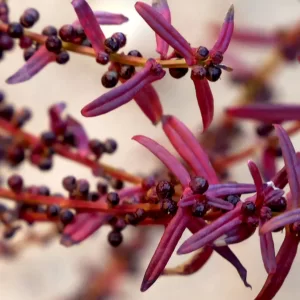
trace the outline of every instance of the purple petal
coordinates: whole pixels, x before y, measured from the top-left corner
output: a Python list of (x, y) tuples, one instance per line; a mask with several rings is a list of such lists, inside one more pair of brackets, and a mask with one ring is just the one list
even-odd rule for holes
[(193, 55), (193, 51), (190, 45), (172, 25), (158, 12), (150, 6), (146, 4), (138, 1), (135, 5), (136, 10), (151, 28), (165, 41), (179, 53), (184, 57), (188, 65), (193, 65), (195, 60)]
[(72, 0), (72, 4), (78, 17), (80, 23), (86, 35), (91, 43), (96, 54), (100, 52), (104, 52), (105, 48), (104, 46), (105, 36), (101, 29), (95, 16), (93, 12), (88, 3), (84, 0)]
[(30, 79), (36, 74), (42, 70), (46, 65), (56, 60), (56, 56), (53, 52), (49, 52), (44, 45), (39, 48), (31, 58), (26, 62), (24, 66), (6, 80), (7, 84), (13, 84), (20, 83), (26, 81)]
[(233, 204), (230, 203), (220, 198), (213, 197), (207, 196), (206, 195), (208, 205), (210, 205), (214, 207), (226, 210), (232, 210), (234, 208)]
[(207, 196), (197, 194), (193, 194), (185, 197), (182, 197), (178, 203), (179, 206), (182, 207), (186, 207), (190, 206), (194, 204), (198, 201), (202, 199), (204, 200), (206, 197)]
[(275, 151), (272, 149), (267, 147), (263, 149), (262, 158), (262, 165), (264, 178), (268, 181), (275, 176), (276, 172), (276, 158)]
[(134, 97), (135, 101), (144, 113), (150, 120), (155, 126), (161, 119), (163, 112), (163, 111), (159, 97), (156, 91), (153, 86), (150, 84), (142, 88)]
[(52, 131), (58, 135), (64, 133), (66, 126), (66, 122), (61, 116), (62, 113), (66, 107), (66, 104), (62, 102), (60, 103), (58, 103), (51, 106), (48, 111), (50, 119), (50, 127)]
[(256, 188), (255, 185), (251, 184), (233, 183), (225, 183), (223, 184), (211, 184), (208, 189), (206, 193), (208, 195), (214, 197), (219, 197), (236, 194), (243, 194), (252, 193), (256, 192)]
[(191, 74), (191, 78), (194, 84), (196, 95), (202, 118), (203, 128), (203, 132), (208, 128), (211, 123), (213, 119), (214, 113), (214, 101), (213, 97), (208, 81), (205, 79), (199, 79), (194, 76), (193, 75), (193, 71)]
[[(188, 128), (180, 121), (176, 117), (172, 116), (167, 116), (163, 122), (165, 124), (171, 127), (176, 134), (180, 137), (186, 148), (189, 148), (189, 152), (195, 154), (193, 155), (197, 158), (197, 162), (195, 162), (200, 169), (205, 171), (205, 175), (204, 177), (208, 180), (210, 184), (218, 183), (219, 181), (217, 177), (216, 173), (211, 164), (207, 155), (203, 149), (200, 144)], [(181, 144), (177, 144), (171, 137), (170, 141), (179, 154), (183, 151), (180, 147)], [(188, 163), (191, 163), (184, 157), (182, 158), (186, 159)], [(191, 153), (189, 158), (192, 158)], [(196, 167), (191, 165), (194, 169)]]
[[(128, 21), (129, 19), (125, 16), (123, 14), (119, 14), (101, 11), (95, 11), (93, 12), (99, 25), (120, 25)], [(80, 24), (79, 20), (75, 20), (72, 25), (76, 25)]]
[(295, 150), (289, 137), (285, 130), (280, 126), (278, 125), (274, 125), (279, 141), (281, 147), (285, 165), (287, 172), (288, 177), (288, 181), (290, 186), (292, 198), (292, 207), (295, 208), (299, 206), (300, 202), (300, 184), (297, 171), (296, 169), (297, 163), (297, 157), (295, 151)]
[[(171, 24), (171, 13), (168, 4), (167, 0), (152, 0), (152, 7), (163, 16), (168, 23)], [(165, 40), (161, 38), (159, 34), (156, 33), (156, 42), (157, 46), (156, 51), (160, 54), (162, 59), (166, 59), (168, 51), (169, 45)]]
[(285, 121), (300, 120), (300, 105), (288, 104), (254, 104), (250, 105), (235, 107), (231, 107), (226, 109), (227, 114), (232, 117), (246, 119), (251, 119), (264, 122), (265, 123), (281, 123)]
[(81, 112), (83, 116), (87, 117), (91, 117), (101, 115), (106, 113), (116, 108), (125, 104), (134, 98), (138, 92), (151, 83), (164, 77), (166, 72), (162, 69), (160, 65), (156, 63), (154, 59), (149, 59), (146, 63), (144, 68), (130, 79), (123, 84), (115, 88), (96, 99), (84, 107)]
[(230, 43), (234, 28), (234, 7), (235, 6), (231, 5), (227, 13), (218, 38), (216, 42), (211, 51), (212, 52), (216, 52), (218, 51), (222, 53), (225, 53)]
[(144, 276), (143, 281), (141, 287), (142, 292), (146, 291), (157, 279), (161, 275), (173, 252), (185, 229), (189, 219), (187, 215), (184, 212), (180, 207), (176, 214), (168, 225), (151, 260)]
[(299, 239), (295, 235), (287, 233), (278, 253), (276, 257), (277, 267), (275, 273), (269, 275), (262, 289), (258, 295), (254, 300), (262, 300), (273, 299), (281, 287), (285, 280), (291, 268), (293, 262), (296, 256), (299, 243)]
[(249, 169), (255, 185), (256, 187), (257, 194), (256, 199), (256, 204), (259, 208), (264, 203), (264, 199), (265, 199), (263, 182), (258, 168), (254, 162), (252, 161), (248, 161), (248, 167)]
[(160, 159), (173, 174), (178, 178), (182, 185), (186, 187), (189, 183), (190, 181), (190, 177), (187, 171), (186, 170), (178, 160), (168, 151), (163, 147), (151, 139), (144, 136), (138, 135), (140, 136), (134, 136), (132, 139), (138, 142), (144, 146), (156, 156)]

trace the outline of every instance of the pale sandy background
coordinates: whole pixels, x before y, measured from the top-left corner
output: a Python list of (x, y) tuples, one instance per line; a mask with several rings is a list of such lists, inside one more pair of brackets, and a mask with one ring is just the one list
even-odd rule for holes
[[(33, 108), (35, 117), (26, 128), (37, 134), (48, 127), (46, 109), (50, 104), (60, 101), (68, 101), (68, 111), (84, 122), (91, 137), (105, 138), (111, 136), (118, 140), (120, 147), (118, 153), (112, 157), (106, 157), (105, 161), (133, 172), (147, 173), (158, 165), (158, 161), (140, 146), (130, 140), (133, 135), (142, 133), (163, 142), (167, 141), (160, 128), (154, 128), (133, 102), (101, 118), (84, 119), (79, 115), (82, 106), (104, 92), (99, 80), (104, 68), (96, 64), (93, 59), (72, 54), (70, 62), (65, 66), (51, 65), (29, 82), (14, 86), (9, 86), (4, 83), (5, 79), (23, 64), (21, 51), (17, 49), (6, 57), (5, 61), (0, 63), (0, 88), (6, 91), (10, 101), (19, 106), (29, 106)], [(102, 231), (78, 247), (66, 249), (55, 243), (48, 248), (42, 249), (33, 247), (25, 251), (18, 260), (13, 262), (0, 259), (0, 300), (37, 300), (64, 299), (78, 287), (81, 281), (83, 263), (87, 261), (95, 265), (105, 265), (106, 229)], [(113, 299), (149, 300), (154, 299), (253, 299), (261, 287), (266, 275), (262, 264), (258, 246), (258, 238), (255, 236), (246, 242), (233, 248), (248, 270), (249, 280), (253, 287), (252, 291), (243, 287), (234, 269), (216, 255), (197, 275), (184, 278), (162, 278), (147, 292), (142, 294), (138, 291), (142, 276), (142, 271), (135, 279), (124, 280), (122, 296), (117, 296)], [(208, 21), (221, 21), (225, 13), (232, 1), (226, 0), (169, 0), (172, 13), (173, 23), (193, 45), (212, 45), (207, 28)], [(272, 29), (279, 25), (291, 24), (299, 19), (300, 3), (296, 0), (234, 0), (236, 12), (236, 26), (249, 25), (261, 28)], [(192, 86), (188, 76), (178, 82), (166, 76), (163, 81), (155, 84), (160, 94), (166, 112), (176, 115), (195, 130), (201, 121)], [(145, 56), (155, 56), (154, 35), (135, 11), (133, 0), (89, 0), (93, 9), (121, 12), (130, 18), (130, 22), (122, 26), (122, 31), (128, 35), (127, 51), (137, 47)], [(41, 19), (33, 29), (39, 30), (49, 24), (60, 25), (72, 22), (75, 16), (69, 0), (11, 0), (11, 20), (17, 20), (26, 7), (35, 7), (41, 12)], [(56, 158), (54, 172), (43, 174), (27, 165), (21, 172), (26, 175), (27, 184), (49, 184), (54, 190), (61, 191), (61, 178), (71, 173), (82, 178), (91, 178), (90, 171)], [(278, 101), (299, 102), (299, 66), (295, 65), (288, 66), (273, 78)], [(225, 73), (223, 79), (212, 86), (218, 113), (237, 96), (239, 91), (229, 84)], [(300, 299), (299, 277), (300, 261), (299, 255), (289, 276), (276, 299)], [(268, 49), (249, 50), (241, 46), (236, 50), (245, 60), (257, 65), (268, 53)], [(143, 269), (145, 269), (159, 239), (158, 231), (143, 258)], [(235, 169), (235, 173), (246, 182), (250, 178), (244, 165)], [(115, 27), (105, 27), (105, 33), (110, 34), (116, 31)], [(169, 265), (174, 265), (183, 259), (174, 256)], [(275, 238), (278, 243), (283, 235), (277, 234)], [(246, 139), (242, 144), (248, 144)], [(295, 142), (300, 145), (296, 137)]]

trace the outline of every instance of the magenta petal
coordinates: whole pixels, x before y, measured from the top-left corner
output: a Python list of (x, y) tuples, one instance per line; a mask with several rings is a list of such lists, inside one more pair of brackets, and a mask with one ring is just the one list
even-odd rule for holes
[[(99, 25), (120, 25), (128, 21), (129, 19), (125, 16), (123, 14), (119, 14), (101, 11), (93, 11), (94, 15), (96, 18)], [(75, 20), (72, 25), (76, 25), (80, 24), (79, 20)]]
[(251, 173), (252, 177), (254, 181), (255, 187), (256, 185), (257, 195), (259, 197), (261, 197), (263, 192), (263, 183), (259, 170), (257, 166), (253, 161), (249, 160), (248, 163), (248, 167)]
[(156, 142), (151, 139), (141, 135), (137, 136), (134, 136), (132, 139), (143, 145), (163, 162), (170, 171), (178, 178), (182, 185), (186, 187), (189, 184), (190, 180), (190, 176), (186, 170), (178, 160), (168, 151), (162, 146), (160, 145)]
[(62, 113), (66, 107), (66, 104), (62, 102), (58, 103), (57, 103), (51, 106), (48, 111), (50, 120), (50, 127), (53, 132), (59, 135), (63, 133), (65, 130), (66, 126), (66, 122), (61, 116)]
[(104, 44), (105, 38), (105, 36), (101, 29), (95, 16), (93, 12), (88, 3), (84, 0), (72, 0), (72, 4), (78, 17), (80, 23), (84, 30), (86, 35), (91, 43), (96, 54), (105, 50)]
[(56, 56), (53, 52), (49, 52), (43, 44), (36, 52), (25, 64), (25, 65), (14, 74), (5, 81), (9, 84), (13, 84), (20, 83), (26, 81), (30, 79), (36, 74), (42, 70), (46, 65), (56, 60)]
[(214, 197), (221, 197), (229, 195), (238, 194), (243, 194), (252, 193), (256, 192), (256, 188), (255, 185), (251, 184), (235, 183), (226, 183), (222, 184), (211, 184), (208, 189), (206, 193), (208, 195)]
[(287, 233), (278, 253), (276, 257), (277, 267), (276, 271), (269, 275), (262, 289), (258, 295), (254, 300), (264, 300), (273, 299), (281, 287), (285, 280), (290, 270), (294, 260), (296, 256), (299, 243), (299, 238), (291, 234)]
[(254, 104), (250, 105), (240, 106), (234, 107), (230, 107), (226, 109), (226, 113), (232, 117), (246, 119), (251, 119), (264, 122), (265, 123), (281, 123), (285, 121), (300, 120), (300, 105), (288, 104)]
[(142, 292), (146, 291), (157, 279), (161, 275), (173, 252), (187, 225), (189, 218), (184, 212), (180, 207), (176, 214), (168, 225), (151, 260), (144, 276), (143, 281), (141, 287)]
[(232, 210), (234, 208), (233, 204), (230, 203), (220, 198), (213, 197), (209, 196), (206, 196), (208, 205), (210, 205), (214, 207), (226, 210)]
[(275, 151), (267, 147), (263, 149), (262, 158), (262, 165), (264, 178), (268, 181), (275, 176), (276, 172), (276, 158)]
[(279, 141), (281, 147), (285, 165), (287, 171), (288, 179), (292, 196), (292, 207), (295, 208), (299, 206), (300, 202), (300, 184), (299, 180), (300, 180), (296, 169), (297, 163), (297, 157), (295, 151), (295, 150), (289, 137), (285, 130), (279, 125), (274, 125)]
[(147, 4), (138, 1), (135, 5), (136, 10), (152, 29), (165, 41), (179, 53), (184, 57), (188, 65), (193, 65), (194, 63), (193, 51), (190, 45), (174, 27), (158, 12), (153, 8)]
[(222, 53), (225, 53), (230, 43), (234, 28), (234, 7), (235, 6), (231, 5), (227, 13), (218, 38), (215, 44), (211, 50), (211, 52), (216, 52), (218, 51)]
[(191, 77), (195, 87), (196, 95), (202, 118), (203, 127), (203, 131), (204, 131), (208, 128), (211, 123), (213, 119), (214, 113), (214, 101), (213, 97), (208, 81), (205, 79), (197, 79), (192, 72)]
[(195, 194), (191, 194), (193, 195), (189, 195), (185, 197), (183, 196), (178, 203), (178, 206), (183, 207), (187, 207), (192, 205), (197, 202), (197, 200), (203, 199), (207, 198), (203, 195)]
[(163, 111), (159, 97), (156, 91), (153, 86), (150, 84), (142, 88), (134, 97), (135, 101), (144, 113), (150, 120), (155, 126), (161, 119), (163, 112)]
[[(152, 0), (152, 7), (163, 16), (168, 23), (171, 24), (171, 13), (168, 4), (167, 0)], [(169, 45), (165, 40), (161, 38), (159, 34), (156, 33), (156, 42), (157, 46), (156, 51), (160, 54), (162, 59), (166, 59), (168, 51)]]
[(166, 72), (162, 69), (160, 65), (156, 63), (154, 59), (149, 59), (146, 63), (144, 68), (139, 72), (135, 74), (132, 78), (128, 80), (123, 84), (115, 88), (96, 99), (84, 107), (81, 112), (83, 116), (87, 117), (91, 117), (101, 115), (106, 113), (112, 110), (125, 104), (134, 98), (138, 92), (142, 90), (146, 86), (155, 81), (163, 78)]
[[(205, 171), (205, 176), (211, 185), (219, 182), (219, 181), (215, 171), (211, 164), (207, 155), (201, 146), (199, 142), (194, 136), (190, 130), (180, 121), (176, 117), (172, 116), (167, 116), (163, 122), (171, 127), (177, 134), (185, 145), (186, 148), (189, 148), (189, 152), (192, 152), (197, 159), (197, 165), (202, 168), (200, 169)], [(180, 144), (175, 143), (175, 139), (169, 138), (172, 144), (179, 154), (183, 151), (180, 148)], [(187, 160), (188, 164), (190, 162)], [(182, 157), (185, 159), (187, 158)]]

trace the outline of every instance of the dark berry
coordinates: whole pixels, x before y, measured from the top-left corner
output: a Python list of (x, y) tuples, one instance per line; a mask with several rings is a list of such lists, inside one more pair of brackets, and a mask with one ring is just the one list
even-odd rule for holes
[(130, 50), (132, 51), (128, 52), (128, 55), (131, 56), (138, 57), (142, 57), (142, 54), (137, 50)]
[(49, 196), (50, 194), (50, 189), (46, 186), (42, 186), (38, 187), (38, 194), (44, 196)]
[(46, 212), (48, 217), (58, 217), (60, 212), (60, 207), (58, 205), (54, 204), (53, 204), (49, 206), (48, 205)]
[(179, 79), (183, 77), (187, 74), (188, 70), (188, 68), (169, 68), (169, 74), (174, 78)]
[(50, 26), (45, 27), (42, 31), (42, 34), (46, 36), (56, 36), (57, 34), (57, 29), (55, 27), (50, 25)]
[(118, 194), (114, 192), (111, 192), (107, 194), (107, 200), (108, 204), (113, 205), (111, 206), (115, 206), (119, 204), (120, 199)]
[(225, 201), (226, 201), (234, 205), (235, 207), (240, 200), (240, 197), (237, 195), (227, 195), (229, 196), (225, 197)]
[(206, 77), (209, 81), (214, 82), (216, 82), (220, 77), (222, 73), (222, 72), (221, 68), (214, 66), (210, 66), (207, 68), (207, 72)]
[(74, 220), (74, 216), (75, 217), (73, 212), (69, 210), (65, 210), (61, 211), (59, 216), (61, 221), (64, 225), (66, 225), (70, 223)]
[(144, 220), (147, 216), (147, 214), (145, 210), (140, 208), (136, 210), (135, 214), (138, 219), (140, 222)]
[(207, 59), (209, 54), (209, 50), (205, 47), (201, 46), (197, 49), (196, 55), (197, 54), (198, 59), (203, 60)]
[(250, 216), (254, 215), (256, 211), (256, 207), (254, 203), (251, 201), (247, 201), (245, 202), (244, 202), (242, 206), (242, 210), (245, 215)]
[(68, 176), (64, 178), (62, 183), (64, 188), (68, 191), (71, 192), (75, 190), (77, 185), (76, 180), (77, 179), (73, 176)]
[(135, 67), (130, 65), (122, 65), (119, 72), (119, 76), (124, 79), (126, 79), (126, 80), (131, 78), (135, 72)]
[(76, 140), (75, 136), (73, 132), (69, 130), (66, 130), (64, 133), (64, 142), (72, 146), (76, 147)]
[(267, 136), (272, 132), (274, 128), (272, 124), (263, 124), (259, 125), (256, 129), (256, 132), (258, 136), (262, 137), (266, 137)]
[(98, 63), (102, 65), (106, 65), (109, 61), (109, 55), (107, 53), (103, 52), (99, 52), (96, 57), (97, 64)]
[(19, 128), (23, 126), (26, 122), (30, 120), (32, 116), (31, 110), (25, 108), (18, 112), (14, 120), (15, 124), (15, 126), (19, 127)]
[(70, 57), (68, 52), (66, 51), (61, 51), (56, 57), (56, 62), (59, 64), (65, 64), (69, 61)]
[(15, 110), (14, 110), (13, 106), (9, 105), (5, 105), (5, 106), (0, 108), (0, 118), (7, 120), (7, 121), (11, 121), (12, 117), (13, 118)]
[(207, 203), (200, 202), (199, 203), (195, 203), (192, 207), (192, 214), (197, 217), (202, 217), (204, 216), (208, 209), (208, 208), (206, 204)]
[(48, 51), (56, 53), (59, 53), (62, 47), (62, 41), (56, 36), (49, 36), (46, 41), (45, 44)]
[(22, 36), (20, 39), (19, 43), (20, 47), (20, 48), (24, 49), (28, 48), (32, 45), (33, 41), (30, 37), (26, 36)]
[(90, 149), (93, 153), (98, 158), (105, 152), (105, 148), (104, 144), (100, 141), (96, 139), (93, 139), (89, 141), (89, 147)]
[(5, 50), (10, 50), (12, 49), (14, 45), (14, 41), (13, 40), (9, 35), (5, 34), (0, 34), (0, 49)]
[(114, 38), (118, 41), (119, 45), (120, 48), (124, 47), (126, 44), (126, 37), (123, 33), (119, 32), (115, 33), (112, 36), (112, 38)]
[(116, 151), (118, 146), (116, 141), (113, 139), (106, 139), (104, 143), (105, 148), (105, 152), (109, 154), (112, 154)]
[(13, 147), (10, 147), (7, 154), (9, 162), (13, 165), (15, 166), (21, 163), (25, 158), (25, 152), (23, 147), (15, 145), (11, 146)]
[(104, 44), (108, 53), (113, 52), (113, 53), (118, 51), (120, 47), (119, 41), (116, 39), (112, 37), (108, 38), (104, 41)]
[(107, 194), (108, 188), (107, 184), (106, 184), (99, 182), (97, 184), (97, 190), (101, 196), (102, 195)]
[(86, 35), (83, 28), (80, 24), (76, 24), (78, 25), (73, 25), (74, 31), (75, 29), (76, 38), (79, 38), (82, 42), (85, 38), (86, 40)]
[(67, 42), (71, 42), (76, 36), (76, 32), (73, 26), (68, 24), (62, 26), (59, 31), (59, 35), (62, 40)]
[(20, 23), (21, 23), (23, 27), (28, 28), (32, 27), (38, 20), (39, 18), (39, 13), (36, 9), (32, 8), (28, 8), (30, 9), (26, 9), (24, 13), (22, 15), (20, 19)]
[(92, 47), (92, 46), (91, 42), (87, 39), (84, 39), (81, 44), (82, 46), (91, 47)]
[(88, 200), (94, 202), (98, 200), (99, 200), (99, 194), (96, 192), (90, 192), (88, 195)]
[(172, 215), (175, 215), (177, 211), (178, 207), (177, 208), (177, 203), (171, 199), (164, 199), (162, 203), (162, 207), (161, 207), (164, 212), (164, 213)]
[(122, 189), (124, 186), (124, 182), (122, 180), (113, 178), (112, 180), (111, 178), (110, 184), (113, 189), (118, 190)]
[(219, 51), (217, 51), (211, 54), (211, 59), (213, 64), (220, 64), (223, 60), (223, 54)]
[(9, 177), (7, 182), (10, 189), (17, 193), (21, 192), (23, 188), (23, 178), (19, 175), (13, 175)]
[(191, 75), (193, 79), (197, 79), (201, 80), (205, 78), (207, 73), (207, 71), (205, 67), (201, 66), (194, 66), (192, 70)]
[(82, 195), (87, 196), (89, 191), (90, 186), (87, 180), (83, 179), (79, 179), (76, 184), (78, 192)]
[(47, 146), (51, 146), (55, 143), (56, 139), (56, 135), (51, 131), (47, 131), (49, 132), (45, 132), (41, 134), (41, 142)]
[(108, 241), (111, 246), (116, 247), (117, 247), (122, 243), (123, 239), (122, 233), (120, 231), (116, 231), (114, 230), (110, 232), (108, 236)]
[(40, 161), (38, 165), (39, 169), (43, 171), (47, 171), (51, 169), (53, 164), (52, 158), (48, 157), (43, 158), (41, 161)]
[(171, 199), (175, 192), (174, 187), (169, 181), (163, 180), (159, 182), (156, 187), (156, 192), (159, 199)]
[(19, 23), (17, 23), (13, 22), (8, 25), (8, 28), (7, 32), (10, 37), (15, 38), (19, 38), (23, 36), (24, 32), (22, 25)]
[(34, 47), (30, 47), (26, 49), (25, 49), (23, 53), (24, 60), (27, 61), (35, 54), (36, 50)]
[(271, 210), (274, 212), (282, 212), (286, 210), (287, 206), (287, 202), (285, 198), (283, 197), (281, 197), (281, 198), (275, 201), (273, 201), (267, 205), (271, 208)]
[(189, 184), (189, 186), (194, 193), (198, 194), (202, 194), (206, 192), (209, 186), (208, 182), (205, 178), (198, 176), (192, 178)]
[(115, 71), (108, 71), (102, 76), (101, 81), (103, 86), (107, 88), (111, 88), (116, 86), (118, 82), (119, 78), (118, 73)]
[(125, 222), (128, 224), (135, 226), (139, 223), (139, 220), (138, 216), (134, 213), (127, 213), (125, 216)]

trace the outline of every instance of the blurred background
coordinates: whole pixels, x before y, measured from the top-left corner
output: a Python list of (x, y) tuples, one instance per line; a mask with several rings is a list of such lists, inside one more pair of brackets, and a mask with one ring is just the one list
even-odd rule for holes
[[(71, 53), (70, 62), (64, 66), (51, 64), (29, 82), (11, 86), (5, 84), (5, 79), (17, 70), (23, 63), (22, 51), (16, 47), (14, 51), (10, 52), (0, 64), (0, 89), (5, 91), (8, 100), (18, 107), (29, 106), (33, 111), (34, 117), (25, 128), (36, 135), (48, 128), (47, 108), (52, 104), (61, 101), (68, 102), (67, 111), (84, 123), (89, 136), (101, 139), (112, 137), (116, 139), (119, 145), (117, 154), (105, 158), (105, 162), (138, 174), (148, 174), (160, 165), (159, 161), (130, 138), (134, 135), (143, 134), (152, 138), (165, 145), (174, 153), (160, 127), (153, 127), (133, 101), (107, 115), (96, 118), (84, 119), (80, 114), (80, 108), (106, 91), (101, 84), (101, 77), (105, 69), (90, 58)], [(85, 281), (92, 271), (103, 270), (109, 265), (114, 265), (111, 261), (110, 246), (106, 243), (108, 228), (103, 228), (83, 243), (67, 249), (62, 246), (55, 240), (45, 247), (33, 246), (28, 247), (14, 260), (0, 258), (0, 299), (23, 300), (77, 299), (75, 295), (85, 286)], [(235, 270), (225, 261), (215, 254), (201, 271), (189, 277), (162, 277), (145, 294), (139, 291), (143, 274), (162, 234), (162, 228), (148, 231), (147, 247), (136, 256), (139, 261), (133, 274), (119, 277), (117, 293), (113, 294), (110, 299), (148, 300), (153, 299), (198, 299), (202, 298), (219, 299), (253, 299), (258, 293), (266, 278), (259, 249), (259, 242), (257, 234), (241, 244), (232, 247), (248, 271), (248, 280), (254, 289), (248, 289), (244, 287)], [(168, 0), (172, 15), (172, 23), (193, 46), (203, 45), (209, 47), (213, 45), (214, 40), (211, 33), (210, 24), (221, 23), (230, 4), (235, 4), (236, 27), (248, 27), (270, 31), (282, 26), (292, 25), (299, 20), (300, 4), (299, 0), (238, 0), (234, 1), (224, 0)], [(134, 0), (89, 0), (92, 9), (121, 13), (127, 16), (130, 21), (120, 26), (103, 26), (105, 34), (109, 35), (120, 30), (127, 35), (128, 42), (125, 51), (137, 49), (146, 57), (157, 57), (155, 50), (155, 37), (152, 31), (134, 10)], [(176, 115), (196, 133), (201, 133), (201, 119), (193, 87), (188, 75), (180, 80), (173, 79), (168, 75), (161, 81), (154, 84), (161, 98), (165, 113)], [(73, 22), (76, 18), (75, 14), (69, 1), (53, 0), (9, 0), (12, 21), (18, 21), (19, 17), (26, 8), (33, 7), (40, 11), (40, 19), (33, 31), (39, 32), (47, 25), (59, 26)], [(61, 179), (69, 174), (95, 182), (89, 170), (59, 158), (55, 158), (54, 169), (48, 173), (42, 173), (28, 164), (23, 165), (18, 172), (25, 176), (26, 184), (46, 184), (58, 192), (62, 191)], [(271, 82), (274, 89), (275, 101), (286, 101), (295, 103), (299, 101), (299, 64), (285, 64), (281, 70), (272, 76)], [(215, 124), (219, 121), (223, 109), (235, 100), (241, 92), (240, 88), (230, 83), (229, 74), (224, 72), (222, 79), (212, 85), (216, 108)], [(232, 44), (228, 52), (237, 55), (255, 69), (266, 59), (272, 49), (266, 48), (250, 48), (240, 44), (236, 45)], [(300, 265), (299, 254), (291, 271), (276, 299), (296, 299), (300, 289), (298, 282)], [(230, 178), (236, 178), (244, 182), (251, 182), (245, 161), (231, 171)], [(169, 263), (171, 267), (187, 259), (174, 255)], [(239, 146), (246, 146), (252, 133), (251, 129), (249, 134), (239, 141)], [(284, 234), (275, 234), (276, 245), (279, 245)], [(1, 170), (0, 175), (6, 176), (10, 175), (10, 170)], [(293, 141), (300, 147), (300, 143), (296, 136)], [(129, 232), (125, 239), (131, 239)], [(42, 225), (40, 230), (47, 230)], [(111, 283), (116, 284), (113, 277)], [(186, 233), (184, 239), (190, 234)]]

